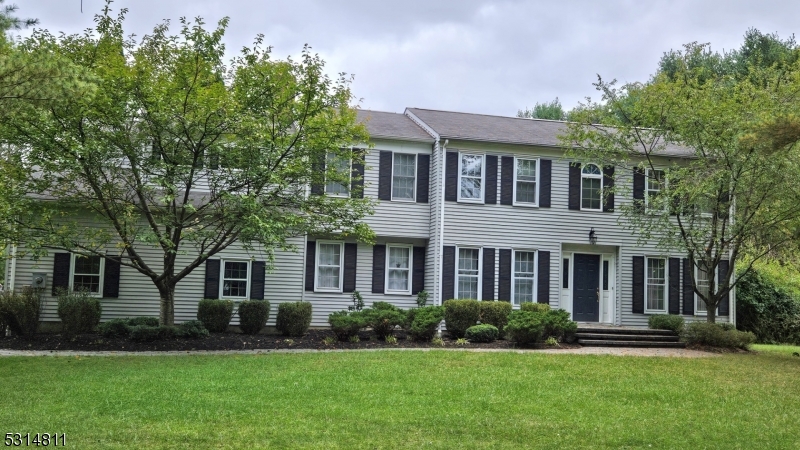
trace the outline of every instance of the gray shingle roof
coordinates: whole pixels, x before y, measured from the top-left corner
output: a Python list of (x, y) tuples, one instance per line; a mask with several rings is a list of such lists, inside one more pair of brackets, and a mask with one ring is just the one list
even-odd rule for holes
[(403, 139), (430, 142), (434, 141), (433, 137), (426, 132), (407, 116), (403, 114), (366, 110), (357, 110), (358, 120), (366, 125), (368, 131), (371, 137)]
[[(440, 138), (514, 144), (560, 147), (558, 136), (566, 131), (566, 122), (547, 120), (485, 115), (414, 108), (408, 108), (409, 111), (442, 137)], [(693, 153), (690, 149), (674, 145), (668, 145), (666, 150), (660, 154), (672, 156), (688, 156)]]

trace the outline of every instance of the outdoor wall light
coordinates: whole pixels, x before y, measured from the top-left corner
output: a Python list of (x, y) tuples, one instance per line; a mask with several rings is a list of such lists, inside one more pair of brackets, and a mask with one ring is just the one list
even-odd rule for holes
[(589, 240), (590, 244), (595, 245), (597, 242), (597, 236), (593, 227), (590, 229), (589, 236)]

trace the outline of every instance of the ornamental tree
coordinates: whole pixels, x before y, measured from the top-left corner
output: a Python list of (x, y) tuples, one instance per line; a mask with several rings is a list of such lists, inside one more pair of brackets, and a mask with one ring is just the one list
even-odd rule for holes
[(363, 157), (350, 146), (369, 141), (364, 126), (357, 124), (349, 78), (342, 74), (334, 80), (324, 74), (324, 62), (306, 46), (299, 60), (273, 60), (261, 37), (225, 64), (223, 37), (229, 19), (222, 19), (214, 29), (206, 29), (202, 19), (180, 20), (179, 32), (172, 34), (166, 21), (138, 41), (123, 34), (125, 10), (113, 18), (108, 5), (95, 19), (96, 26), (81, 35), (55, 35), (41, 29), (19, 44), (20, 51), (30, 54), (47, 51), (87, 71), (91, 85), (80, 98), (26, 101), (17, 113), (0, 124), (0, 136), (7, 149), (0, 175), (4, 213), (0, 218), (0, 237), (20, 245), (18, 256), (40, 257), (53, 248), (115, 260), (151, 279), (161, 296), (160, 321), (168, 325), (174, 322), (174, 296), (176, 284), (211, 257), (236, 242), (248, 249), (262, 247), (271, 263), (274, 250), (293, 250), (290, 239), (307, 234), (350, 236), (370, 241), (373, 232), (359, 220), (371, 212), (371, 203), (362, 196), (356, 178), (348, 198), (308, 194), (308, 186), (336, 182), (350, 187), (351, 174), (339, 164), (328, 164), (323, 171), (317, 163), (328, 158), (359, 163)]

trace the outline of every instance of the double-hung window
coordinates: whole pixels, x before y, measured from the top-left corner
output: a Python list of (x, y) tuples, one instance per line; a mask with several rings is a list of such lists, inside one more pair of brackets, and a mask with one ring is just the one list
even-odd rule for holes
[(315, 290), (324, 291), (341, 292), (343, 279), (342, 272), (344, 251), (343, 253), (343, 242), (325, 241), (318, 241), (316, 253), (316, 279)]
[(461, 153), (459, 161), (459, 188), (458, 201), (483, 202), (484, 189), (483, 189), (485, 173), (484, 164), (484, 155), (465, 154)]
[(387, 245), (387, 269), (386, 274), (387, 278), (386, 283), (387, 288), (386, 293), (394, 293), (411, 294), (411, 274), (413, 247), (409, 245), (390, 245)]
[(602, 172), (598, 166), (594, 164), (587, 164), (582, 168), (581, 181), (581, 210), (602, 211)]
[(245, 299), (249, 298), (249, 294), (248, 290), (249, 284), (249, 261), (235, 260), (223, 260), (221, 265), (222, 267), (222, 282), (220, 288), (220, 298), (241, 299)]
[[(698, 262), (698, 266), (695, 270), (695, 281), (698, 292), (699, 290), (708, 299), (711, 289), (707, 267), (704, 262)], [(697, 314), (706, 314), (708, 310), (706, 303), (699, 295), (695, 294), (695, 310)]]
[(514, 188), (514, 204), (535, 206), (538, 202), (538, 185), (537, 181), (538, 167), (538, 159), (525, 159), (515, 158)]
[[(328, 153), (326, 156), (326, 167), (328, 171), (332, 170), (337, 173), (339, 180), (334, 180), (326, 181), (325, 188), (325, 193), (329, 195), (345, 197), (349, 195), (349, 186), (352, 173), (351, 172), (351, 160), (343, 158), (335, 153)], [(339, 181), (346, 180), (346, 185)]]
[(648, 168), (647, 171), (647, 178), (645, 198), (646, 210), (651, 211), (663, 211), (664, 209), (663, 201), (658, 198), (660, 191), (665, 187), (665, 174), (663, 170), (656, 170)]
[(513, 305), (519, 305), (523, 303), (535, 302), (535, 280), (536, 252), (532, 251), (514, 251), (514, 261), (513, 280), (512, 284), (513, 288)]
[(666, 284), (667, 277), (666, 260), (663, 258), (648, 258), (646, 260), (646, 275), (645, 280), (646, 286), (645, 290), (646, 296), (646, 309), (648, 313), (661, 312), (666, 312), (666, 293), (667, 289)]
[(416, 154), (393, 153), (392, 180), (392, 200), (411, 201), (415, 201), (416, 167)]
[(97, 256), (85, 256), (76, 254), (72, 254), (72, 264), (71, 289), (74, 291), (81, 291), (102, 296), (103, 275), (104, 267), (104, 258)]
[(456, 298), (461, 299), (479, 299), (480, 275), (480, 248), (458, 248), (458, 255), (456, 293)]

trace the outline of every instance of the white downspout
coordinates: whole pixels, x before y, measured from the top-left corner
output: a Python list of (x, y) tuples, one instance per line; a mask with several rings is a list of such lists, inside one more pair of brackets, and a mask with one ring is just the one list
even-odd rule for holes
[(437, 289), (438, 291), (436, 296), (440, 307), (443, 304), (442, 293), (443, 270), (442, 265), (442, 256), (444, 231), (445, 217), (445, 192), (446, 176), (445, 172), (446, 168), (446, 148), (449, 143), (449, 139), (445, 139), (441, 147), (442, 160), (440, 173), (441, 177), (440, 215), (439, 248), (436, 253), (439, 254), (439, 262), (438, 266), (439, 272), (439, 281)]
[(306, 272), (306, 267), (307, 265), (306, 262), (307, 255), (308, 237), (307, 233), (304, 238), (303, 254), (302, 261), (302, 274), (303, 274), (301, 283), (301, 292), (300, 301), (303, 302), (305, 301), (305, 294)]
[(5, 287), (6, 290), (14, 291), (15, 283), (16, 272), (17, 254), (17, 245), (13, 243), (12, 248), (12, 255), (9, 273), (7, 283)]

